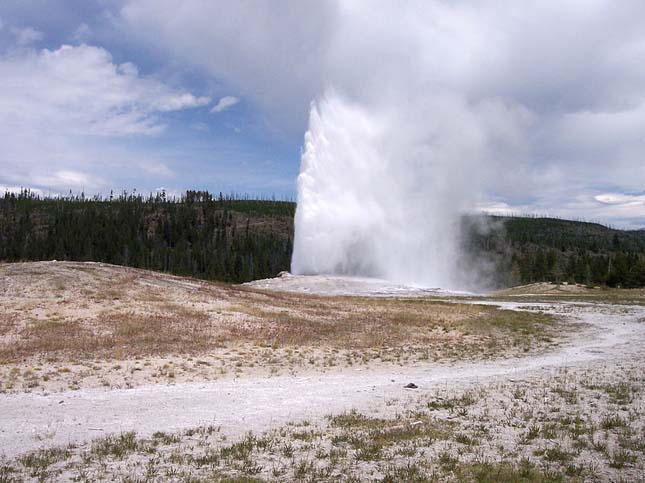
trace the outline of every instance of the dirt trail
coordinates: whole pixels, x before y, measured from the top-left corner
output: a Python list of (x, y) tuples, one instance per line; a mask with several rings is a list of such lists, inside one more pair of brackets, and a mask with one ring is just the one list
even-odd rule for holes
[[(615, 363), (623, 357), (645, 361), (645, 307), (596, 304), (557, 303), (549, 304), (490, 302), (519, 310), (546, 310), (559, 313), (588, 324), (587, 330), (572, 343), (555, 351), (537, 356), (486, 362), (455, 364), (426, 364), (376, 371), (363, 368), (339, 373), (310, 376), (281, 376), (265, 378), (245, 378), (207, 383), (150, 386), (124, 390), (83, 390), (47, 395), (28, 394), (0, 395), (0, 454), (11, 457), (34, 449), (87, 440), (112, 433), (133, 430), (144, 436), (157, 431), (173, 431), (208, 424), (220, 426), (223, 434), (233, 438), (251, 430), (255, 432), (274, 427), (295, 419), (317, 420), (327, 415), (353, 408), (374, 412), (387, 401), (402, 407), (412, 398), (443, 385), (463, 386), (491, 379), (523, 377), (528, 374), (547, 376), (562, 366), (585, 365), (600, 361)], [(417, 391), (403, 390), (403, 385), (412, 381), (420, 387)]]

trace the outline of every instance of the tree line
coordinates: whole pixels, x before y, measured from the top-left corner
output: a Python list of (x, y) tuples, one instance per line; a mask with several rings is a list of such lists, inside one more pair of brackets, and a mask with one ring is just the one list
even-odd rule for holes
[(488, 216), (483, 219), (471, 217), (464, 220), (464, 243), (466, 251), (479, 260), (487, 260), (490, 274), (498, 286), (510, 286), (545, 281), (556, 282), (579, 283), (591, 286), (603, 286), (632, 288), (645, 286), (645, 230), (626, 231), (614, 229), (595, 223), (545, 218), (511, 217)]
[(223, 195), (215, 196), (205, 191), (187, 191), (180, 199), (168, 199), (164, 192), (145, 197), (135, 193), (122, 193), (117, 196), (86, 198), (82, 195), (59, 198), (42, 198), (25, 189), (18, 194), (7, 193), (0, 200), (0, 261), (52, 260), (96, 261), (230, 282), (242, 282), (269, 277), (289, 268), (293, 238), (292, 221), (295, 207), (293, 203), (268, 200), (253, 200)]
[[(0, 261), (59, 260), (98, 261), (208, 279), (237, 283), (274, 276), (281, 271), (289, 270), (293, 243), (293, 220), (296, 203), (271, 199), (259, 200), (237, 195), (214, 195), (206, 191), (188, 191), (179, 198), (169, 198), (163, 192), (148, 196), (125, 192), (105, 197), (86, 198), (83, 194), (52, 198), (39, 196), (27, 190), (17, 193), (6, 193), (0, 200)], [(631, 231), (616, 230), (599, 224), (548, 218), (524, 217), (465, 216), (462, 221), (463, 266), (486, 272), (486, 277), (499, 287), (545, 281), (628, 287), (645, 287), (645, 230)]]

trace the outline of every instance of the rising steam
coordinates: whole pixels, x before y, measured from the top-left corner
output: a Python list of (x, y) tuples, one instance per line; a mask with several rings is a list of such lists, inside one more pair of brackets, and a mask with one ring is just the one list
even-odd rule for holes
[[(292, 270), (295, 274), (335, 274), (375, 277), (400, 283), (451, 289), (475, 288), (471, 282), (478, 278), (460, 252), (460, 215), (474, 208), (485, 190), (497, 182), (495, 173), (512, 171), (506, 167), (520, 164), (524, 156), (525, 136), (533, 118), (529, 110), (512, 98), (484, 95), (469, 83), (475, 72), (486, 71), (489, 56), (482, 52), (478, 38), (468, 35), (472, 27), (476, 32), (478, 19), (473, 12), (464, 13), (435, 2), (431, 8), (397, 11), (398, 18), (409, 26), (391, 27), (385, 16), (372, 24), (363, 23), (360, 9), (346, 8), (327, 60), (349, 67), (341, 72), (329, 67), (329, 85), (334, 86), (312, 104), (298, 181), (298, 197)], [(344, 43), (360, 32), (372, 41)], [(433, 28), (417, 22), (417, 13), (426, 16)], [(352, 61), (360, 58), (366, 61), (354, 69)]]
[(203, 69), (224, 85), (235, 86), (248, 104), (259, 105), (271, 124), (292, 135), (301, 134), (311, 100), (310, 124), (303, 153), (293, 270), (302, 273), (322, 272), (368, 274), (431, 285), (461, 284), (473, 276), (460, 277), (457, 272), (459, 232), (453, 227), (460, 210), (468, 210), (475, 203), (497, 213), (535, 211), (567, 217), (614, 218), (642, 227), (643, 209), (639, 203), (607, 203), (603, 195), (614, 192), (622, 200), (642, 194), (645, 177), (643, 126), (645, 122), (645, 12), (642, 0), (604, 0), (501, 2), (497, 0), (390, 0), (238, 2), (189, 1), (179, 10), (174, 0), (129, 0), (120, 12), (135, 33)]
[[(563, 165), (581, 166), (574, 178), (582, 182), (590, 163), (570, 160), (595, 157), (594, 141), (601, 150), (609, 127), (616, 125), (609, 113), (624, 93), (619, 83), (607, 91), (586, 81), (618, 51), (631, 60), (636, 39), (643, 33), (627, 10), (615, 14), (610, 2), (597, 1), (587, 13), (587, 5), (536, 2), (526, 12), (523, 4), (503, 13), (494, 8), (495, 2), (406, 2), (404, 7), (370, 8), (359, 2), (341, 2), (334, 28), (324, 31), (325, 41), (317, 68), (331, 88), (312, 103), (301, 163), (292, 270), (300, 274), (339, 274), (378, 277), (397, 282), (453, 289), (466, 288), (478, 273), (460, 251), (459, 218), (493, 193), (528, 202), (565, 180)], [(618, 34), (607, 18), (616, 15), (631, 26)], [(612, 32), (611, 43), (601, 55), (595, 46), (604, 45), (604, 31)], [(621, 72), (630, 83), (640, 75), (625, 68)], [(642, 119), (642, 102), (638, 112), (628, 119)], [(544, 37), (544, 25), (554, 25)], [(627, 156), (622, 158), (622, 167), (630, 164)], [(585, 150), (575, 151), (590, 142)]]
[(382, 278), (390, 281), (434, 287), (459, 288), (463, 286), (459, 265), (459, 215), (470, 206), (478, 179), (476, 167), (487, 151), (487, 134), (483, 129), (480, 114), (490, 110), (491, 106), (468, 106), (460, 97), (446, 93), (401, 109), (390, 106), (368, 108), (349, 102), (334, 92), (330, 92), (312, 105), (298, 182), (298, 202), (292, 271), (297, 274), (336, 274)]

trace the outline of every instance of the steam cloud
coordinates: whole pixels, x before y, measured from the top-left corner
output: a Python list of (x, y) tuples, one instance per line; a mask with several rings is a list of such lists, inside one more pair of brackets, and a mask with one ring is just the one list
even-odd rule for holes
[[(292, 272), (299, 274), (338, 274), (376, 277), (398, 282), (457, 289), (463, 286), (462, 274), (457, 270), (459, 254), (459, 214), (472, 207), (483, 175), (480, 168), (491, 154), (491, 143), (499, 126), (491, 126), (490, 119), (496, 117), (521, 120), (522, 111), (515, 116), (502, 104), (489, 101), (471, 105), (462, 97), (450, 91), (420, 99), (417, 104), (398, 104), (367, 108), (348, 101), (334, 92), (329, 92), (312, 106), (298, 183), (298, 206), (295, 223), (296, 228)], [(506, 126), (505, 132), (513, 131), (511, 126)]]
[[(577, 98), (548, 99), (567, 89), (572, 79), (556, 82), (562, 75), (564, 57), (535, 58), (532, 64), (519, 61), (522, 45), (530, 56), (530, 27), (524, 37), (508, 15), (494, 18), (495, 9), (479, 9), (469, 2), (447, 3), (422, 3), (398, 11), (396, 28), (389, 27), (388, 19), (373, 13), (370, 26), (361, 21), (358, 11), (350, 7), (343, 12), (343, 25), (331, 45), (337, 47), (360, 31), (368, 40), (330, 51), (340, 65), (349, 65), (348, 56), (355, 56), (363, 71), (334, 72), (330, 88), (312, 104), (298, 181), (298, 202), (292, 272), (299, 274), (338, 274), (377, 277), (399, 282), (447, 288), (465, 288), (477, 275), (459, 264), (459, 214), (473, 209), (484, 193), (492, 189), (513, 191), (512, 180), (529, 174), (532, 144), (540, 134), (545, 135), (536, 109), (554, 102), (592, 104), (593, 97), (581, 92)], [(514, 62), (545, 77), (529, 79), (536, 89), (513, 82), (508, 66)], [(570, 28), (578, 28), (588, 22), (576, 8), (558, 10)], [(555, 13), (546, 9), (540, 11), (540, 18), (547, 19)], [(369, 49), (386, 47), (381, 58)], [(600, 14), (605, 7), (599, 2), (593, 14)], [(541, 101), (531, 97), (537, 94), (545, 97)], [(504, 186), (503, 178), (508, 176), (510, 183)], [(578, 45), (583, 53), (589, 46)], [(521, 23), (530, 23), (523, 14)]]
[(302, 157), (293, 270), (300, 273), (329, 272), (367, 274), (426, 285), (463, 286), (457, 268), (459, 233), (455, 226), (459, 212), (477, 205), (501, 212), (528, 211), (600, 219), (608, 213), (627, 225), (642, 226), (642, 206), (629, 203), (610, 205), (596, 199), (596, 195), (641, 196), (645, 177), (643, 126), (645, 122), (645, 11), (641, 0), (596, 0), (500, 2), (496, 0), (414, 0), (403, 2), (371, 0), (307, 2), (296, 0), (262, 3), (243, 0), (225, 3), (189, 0), (179, 10), (173, 0), (128, 0), (120, 15), (131, 31), (231, 85), (245, 102), (259, 107), (273, 126), (299, 136), (309, 115), (310, 122)]

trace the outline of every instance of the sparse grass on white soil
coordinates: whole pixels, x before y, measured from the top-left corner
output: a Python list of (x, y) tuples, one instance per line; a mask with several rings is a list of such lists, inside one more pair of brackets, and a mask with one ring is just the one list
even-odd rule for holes
[(489, 482), (546, 481), (642, 481), (645, 470), (645, 378), (642, 361), (625, 361), (619, 365), (596, 364), (584, 369), (570, 368), (523, 378), (476, 385), (456, 391), (448, 388), (438, 389), (417, 398), (403, 409), (395, 400), (388, 401), (374, 414), (353, 410), (327, 417), (323, 422), (299, 421), (262, 433), (248, 433), (241, 439), (227, 440), (216, 426), (199, 427), (177, 433), (157, 432), (148, 437), (140, 437), (131, 432), (100, 438), (84, 444), (35, 451), (0, 465), (0, 481), (51, 480), (97, 481), (102, 480), (139, 481), (221, 481), (240, 482), (273, 481)]
[[(40, 262), (0, 266), (0, 483), (24, 481), (226, 482), (285, 481), (463, 482), (570, 481), (645, 481), (645, 310), (640, 292), (612, 291), (582, 298), (578, 292), (564, 301), (553, 295), (508, 294), (496, 297), (503, 309), (487, 298), (451, 299), (322, 296), (264, 291), (94, 263)], [(416, 382), (419, 388), (403, 389), (406, 382)]]

